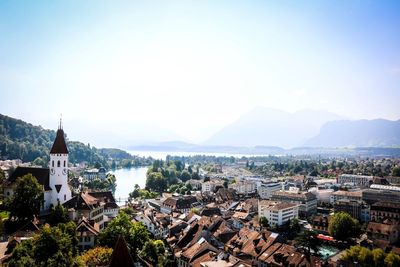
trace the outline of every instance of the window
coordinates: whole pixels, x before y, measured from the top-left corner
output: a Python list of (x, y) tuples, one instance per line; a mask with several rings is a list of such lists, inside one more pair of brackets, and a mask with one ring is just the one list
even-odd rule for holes
[(66, 201), (66, 194), (64, 194), (64, 201)]
[(52, 162), (52, 167), (54, 167), (54, 159)]
[(57, 162), (57, 167), (60, 167), (61, 165), (60, 161)]
[(63, 166), (66, 167), (66, 161), (64, 159), (64, 163)]

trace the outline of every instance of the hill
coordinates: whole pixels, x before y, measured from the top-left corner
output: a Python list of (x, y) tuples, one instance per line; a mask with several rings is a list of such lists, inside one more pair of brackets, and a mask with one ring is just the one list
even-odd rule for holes
[(326, 122), (343, 118), (335, 114), (324, 111), (305, 110), (294, 113), (290, 113), (274, 109), (260, 107), (253, 110), (246, 114), (230, 125), (222, 129), (205, 142), (206, 145), (248, 146), (277, 146), (287, 148), (295, 147), (303, 145), (308, 139), (318, 134), (321, 126)]
[[(49, 151), (55, 138), (56, 132), (51, 130), (45, 129), (40, 126), (36, 126), (18, 119), (13, 118), (0, 114), (0, 159), (20, 159), (25, 162), (30, 162), (34, 161), (39, 165), (44, 165), (48, 163)], [(107, 167), (110, 160), (134, 159), (132, 156), (123, 150), (106, 148), (98, 149), (77, 141), (68, 141), (68, 146), (70, 154), (69, 159), (71, 163), (86, 162), (92, 165), (98, 164)]]
[(379, 119), (374, 120), (357, 120), (353, 121), (349, 120), (344, 120), (328, 122), (321, 127), (320, 133), (306, 142), (304, 145), (314, 147), (400, 147), (400, 120), (394, 121)]

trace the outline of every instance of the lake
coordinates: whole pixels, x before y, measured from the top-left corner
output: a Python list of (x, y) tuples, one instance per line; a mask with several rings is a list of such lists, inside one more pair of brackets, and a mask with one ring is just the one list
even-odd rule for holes
[(115, 197), (118, 201), (119, 198), (124, 198), (124, 199), (128, 197), (130, 192), (133, 192), (135, 184), (139, 184), (140, 188), (145, 188), (146, 179), (147, 167), (140, 167), (136, 168), (132, 168), (128, 169), (124, 168), (115, 170), (110, 172), (115, 175), (117, 180), (117, 185), (115, 193)]

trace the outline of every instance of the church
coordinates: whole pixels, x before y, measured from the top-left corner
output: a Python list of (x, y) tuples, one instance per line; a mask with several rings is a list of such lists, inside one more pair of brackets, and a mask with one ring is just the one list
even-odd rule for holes
[(43, 211), (49, 210), (50, 208), (58, 203), (62, 204), (71, 199), (71, 191), (68, 182), (68, 158), (69, 154), (61, 122), (57, 131), (55, 140), (50, 151), (50, 157), (49, 168), (23, 167), (17, 167), (8, 180), (4, 188), (4, 193), (5, 197), (11, 197), (13, 194), (13, 186), (18, 178), (30, 173), (34, 176), (43, 187), (44, 195), (43, 203), (41, 209)]

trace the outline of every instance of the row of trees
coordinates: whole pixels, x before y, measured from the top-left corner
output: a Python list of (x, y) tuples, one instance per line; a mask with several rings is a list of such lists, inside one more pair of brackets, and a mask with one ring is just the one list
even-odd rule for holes
[(378, 248), (371, 250), (365, 247), (357, 246), (353, 246), (346, 250), (346, 251), (341, 258), (342, 261), (350, 263), (357, 263), (357, 266), (378, 267), (384, 266), (391, 267), (400, 267), (400, 256), (394, 252), (386, 253), (381, 249)]

